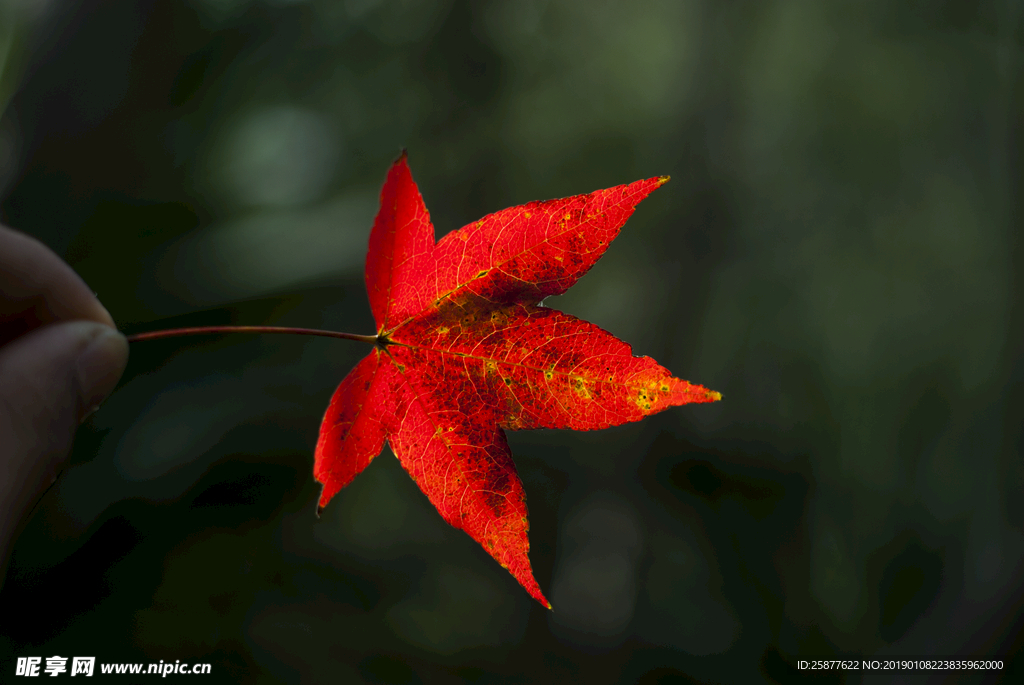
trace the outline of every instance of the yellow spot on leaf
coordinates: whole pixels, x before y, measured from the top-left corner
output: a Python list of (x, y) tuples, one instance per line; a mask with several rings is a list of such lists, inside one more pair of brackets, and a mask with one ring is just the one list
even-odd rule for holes
[(639, 389), (635, 398), (631, 398), (634, 403), (643, 411), (647, 412), (651, 410), (652, 406), (651, 401), (653, 399), (648, 393), (646, 389), (643, 388)]

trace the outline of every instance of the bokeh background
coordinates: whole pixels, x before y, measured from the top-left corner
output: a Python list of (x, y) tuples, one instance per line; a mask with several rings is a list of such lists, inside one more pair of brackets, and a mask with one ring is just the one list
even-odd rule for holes
[[(84, 1), (0, 0), (0, 221), (40, 238), (77, 269), (128, 333), (187, 325), (272, 324), (373, 332), (361, 270), (378, 191), (390, 162), (405, 148), (439, 235), (504, 207), (669, 174), (673, 181), (644, 201), (605, 257), (570, 293), (546, 303), (597, 323), (681, 376), (724, 393), (720, 404), (677, 408), (636, 424), (593, 433), (542, 431), (509, 435), (530, 508), (533, 566), (556, 610), (543, 610), (467, 536), (445, 524), (387, 450), (316, 519), (312, 459), (319, 421), (335, 385), (367, 350), (358, 343), (282, 336), (190, 338), (136, 344), (120, 387), (80, 431), (70, 463), (19, 541), (0, 599), (0, 660), (6, 681), (18, 655), (95, 655), (101, 661), (210, 661), (216, 681), (264, 683), (790, 682), (805, 678), (797, 659), (835, 655), (956, 655), (1012, 659), (1024, 641), (1024, 380), (1020, 190), (1024, 15), (1021, 2), (718, 2), (266, 0)], [(816, 682), (860, 682), (835, 673), (810, 677)], [(961, 682), (991, 682), (993, 674), (968, 674)]]

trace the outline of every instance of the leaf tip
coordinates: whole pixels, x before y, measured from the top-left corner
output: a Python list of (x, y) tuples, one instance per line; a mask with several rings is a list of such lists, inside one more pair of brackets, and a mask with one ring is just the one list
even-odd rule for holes
[(657, 182), (657, 186), (655, 187), (660, 187), (666, 183), (670, 180), (670, 176), (669, 175), (666, 175), (658, 177)]
[(721, 393), (716, 391), (709, 391), (708, 396), (711, 401), (718, 401), (722, 399)]
[(323, 505), (318, 505), (316, 511), (316, 515), (318, 519), (321, 518), (321, 515), (324, 509)]

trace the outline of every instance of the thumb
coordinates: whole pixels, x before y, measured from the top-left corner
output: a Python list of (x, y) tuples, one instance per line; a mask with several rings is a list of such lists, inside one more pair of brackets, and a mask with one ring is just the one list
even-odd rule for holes
[(27, 515), (42, 493), (54, 482), (70, 451), (75, 431), (81, 420), (113, 390), (127, 363), (128, 347), (126, 339), (114, 329), (95, 322), (73, 321), (48, 325), (34, 330), (0, 348), (0, 582), (3, 576), (11, 546), (27, 519)]

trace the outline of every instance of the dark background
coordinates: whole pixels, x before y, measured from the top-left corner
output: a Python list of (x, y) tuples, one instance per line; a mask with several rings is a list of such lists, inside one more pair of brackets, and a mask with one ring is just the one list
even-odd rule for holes
[(0, 221), (41, 238), (83, 275), (125, 332), (208, 324), (274, 324), (373, 332), (361, 272), (377, 195), (388, 166), (404, 146), (439, 235), (505, 207), (671, 173), (673, 180), (642, 203), (606, 256), (569, 294), (546, 303), (597, 323), (685, 378), (724, 393), (720, 404), (675, 408), (643, 422), (595, 433), (542, 431), (509, 435), (530, 508), (533, 566), (556, 611), (542, 609), (465, 534), (447, 527), (387, 450), (316, 519), (312, 458), (318, 424), (334, 387), (367, 349), (355, 342), (273, 336), (193, 338), (135, 344), (120, 387), (80, 431), (70, 463), (19, 541), (0, 600), (0, 667), (7, 680), (16, 656), (95, 655), (99, 661), (159, 660), (212, 662), (215, 680), (268, 683), (790, 682), (802, 678), (796, 659), (837, 654), (1011, 656), (1021, 648), (1024, 553), (1024, 372), (1019, 191), (1024, 15), (1021, 2), (481, 2), (345, 0), (184, 0), (177, 2), (1, 1), (0, 21)]

